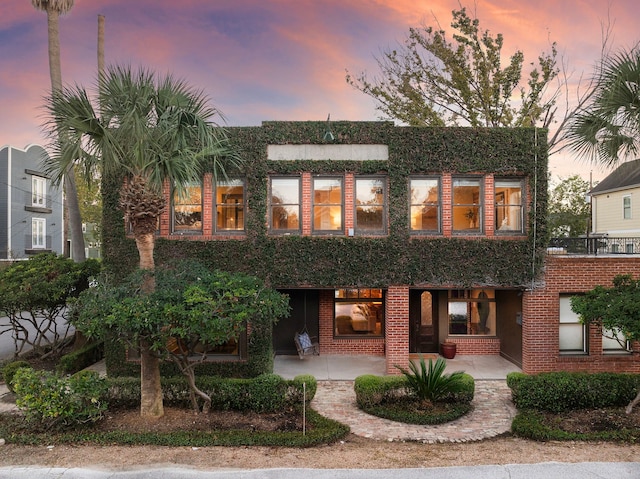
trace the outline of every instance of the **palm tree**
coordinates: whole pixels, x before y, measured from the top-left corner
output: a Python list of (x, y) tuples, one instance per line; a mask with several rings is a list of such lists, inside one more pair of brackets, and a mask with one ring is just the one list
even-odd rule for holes
[[(236, 155), (228, 148), (226, 134), (213, 120), (216, 116), (222, 117), (219, 111), (207, 105), (208, 99), (203, 93), (168, 75), (163, 78), (143, 69), (133, 73), (130, 68), (111, 67), (99, 76), (95, 106), (86, 90), (79, 86), (65, 89), (49, 98), (46, 105), (49, 118), (45, 126), (52, 142), (53, 153), (45, 168), (56, 182), (76, 160), (81, 165), (87, 178), (95, 178), (97, 173), (104, 178), (123, 177), (119, 203), (127, 222), (131, 227), (138, 251), (140, 269), (150, 271), (154, 269), (154, 237), (158, 219), (166, 206), (162, 189), (168, 182), (180, 193), (188, 183), (201, 178), (205, 164), (216, 175), (225, 174), (225, 167), (240, 165)], [(141, 344), (141, 415), (159, 417), (163, 415), (162, 396), (160, 385), (159, 361), (147, 344)], [(152, 275), (146, 275), (142, 285), (143, 290), (151, 292), (155, 286)]]
[(568, 128), (566, 138), (568, 145), (574, 152), (595, 162), (599, 162), (607, 166), (613, 166), (629, 157), (636, 158), (640, 144), (640, 60), (640, 48), (637, 46), (629, 51), (624, 50), (606, 57), (596, 70), (594, 82), (595, 86), (594, 94), (589, 104), (575, 115)]
[[(59, 31), (59, 16), (68, 13), (74, 5), (74, 0), (31, 0), (32, 6), (38, 10), (45, 11), (47, 15), (48, 35), (48, 48), (51, 88), (52, 92), (59, 92), (62, 88)], [(72, 257), (77, 263), (86, 260), (83, 231), (74, 172), (70, 167), (64, 178), (64, 186), (66, 193), (66, 200), (67, 216), (71, 233), (72, 245)]]

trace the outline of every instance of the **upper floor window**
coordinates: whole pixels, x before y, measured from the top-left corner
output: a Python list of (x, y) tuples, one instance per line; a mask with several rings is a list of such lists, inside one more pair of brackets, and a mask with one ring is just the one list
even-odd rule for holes
[(586, 354), (587, 350), (587, 343), (586, 326), (580, 320), (579, 315), (572, 310), (570, 301), (571, 296), (567, 295), (559, 297), (559, 310), (560, 314), (559, 321), (559, 350), (561, 354)]
[(46, 249), (46, 222), (44, 218), (32, 218), (32, 242), (31, 247), (34, 249)]
[(202, 185), (199, 181), (186, 184), (181, 193), (175, 192), (173, 199), (173, 233), (198, 232), (202, 232), (203, 204)]
[(218, 180), (216, 183), (215, 206), (216, 216), (216, 221), (215, 225), (216, 231), (243, 231), (245, 227), (245, 207), (244, 182), (240, 179), (228, 179), (226, 180)]
[(382, 336), (384, 329), (384, 299), (382, 290), (366, 288), (356, 289), (335, 289), (334, 310), (334, 329), (336, 337), (345, 336), (356, 336), (360, 337), (377, 336)]
[(495, 179), (495, 227), (497, 232), (504, 233), (523, 233), (523, 188), (521, 180)]
[(343, 179), (338, 177), (317, 177), (313, 179), (312, 203), (313, 232), (341, 232), (344, 230), (343, 223)]
[(300, 187), (300, 177), (288, 177), (286, 178), (271, 178), (270, 185), (270, 203), (269, 207), (270, 221), (270, 226), (272, 230), (284, 232), (296, 232), (300, 231), (301, 222)]
[(386, 230), (386, 217), (385, 213), (386, 207), (386, 184), (384, 178), (356, 178), (355, 183), (355, 229), (357, 233), (384, 233)]
[(452, 213), (453, 231), (460, 232), (464, 232), (479, 233), (482, 228), (482, 209), (481, 178), (459, 178), (453, 180), (452, 203)]
[(42, 208), (46, 208), (46, 178), (41, 177), (34, 175), (32, 177), (32, 206)]
[(632, 217), (631, 212), (632, 214), (631, 207), (631, 197), (632, 196), (628, 195), (623, 197), (623, 218), (626, 219), (631, 219)]
[(410, 180), (410, 229), (413, 231), (421, 231), (440, 232), (440, 180), (437, 178), (414, 178)]

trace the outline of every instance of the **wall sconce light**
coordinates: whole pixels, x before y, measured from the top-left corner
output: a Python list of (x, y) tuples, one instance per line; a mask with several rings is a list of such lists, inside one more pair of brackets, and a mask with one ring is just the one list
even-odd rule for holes
[(330, 124), (330, 114), (328, 114), (327, 121), (326, 130), (323, 137), (323, 140), (329, 142), (335, 141), (335, 137), (331, 131)]

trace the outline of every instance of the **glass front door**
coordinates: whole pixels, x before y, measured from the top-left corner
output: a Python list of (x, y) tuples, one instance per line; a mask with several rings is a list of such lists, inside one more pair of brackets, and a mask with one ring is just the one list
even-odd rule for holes
[(437, 312), (437, 297), (428, 291), (412, 290), (410, 294), (410, 353), (438, 353), (438, 324), (436, 310)]

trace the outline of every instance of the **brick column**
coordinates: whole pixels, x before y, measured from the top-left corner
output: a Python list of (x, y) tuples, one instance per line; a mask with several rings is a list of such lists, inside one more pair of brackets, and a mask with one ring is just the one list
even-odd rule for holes
[(302, 203), (301, 207), (302, 215), (302, 235), (307, 236), (311, 235), (312, 229), (312, 180), (311, 173), (305, 171), (302, 175), (302, 192), (301, 199)]
[(449, 237), (452, 236), (452, 178), (450, 173), (443, 173), (442, 178), (442, 195), (440, 200), (442, 212), (442, 232), (445, 237)]
[(348, 236), (349, 229), (355, 227), (354, 212), (354, 206), (355, 202), (354, 198), (355, 194), (355, 182), (353, 173), (346, 173), (344, 180), (344, 234)]
[(395, 364), (408, 369), (409, 361), (409, 290), (408, 286), (390, 286), (387, 291), (386, 300), (385, 323), (386, 361), (386, 374), (400, 374)]
[(495, 232), (495, 189), (494, 174), (486, 174), (484, 181), (484, 234), (487, 236), (494, 236)]
[(203, 228), (203, 235), (213, 235), (213, 224), (215, 220), (215, 216), (216, 212), (214, 208), (213, 187), (213, 175), (210, 173), (205, 173), (203, 180), (203, 189), (202, 193), (203, 201), (203, 212), (202, 216)]

